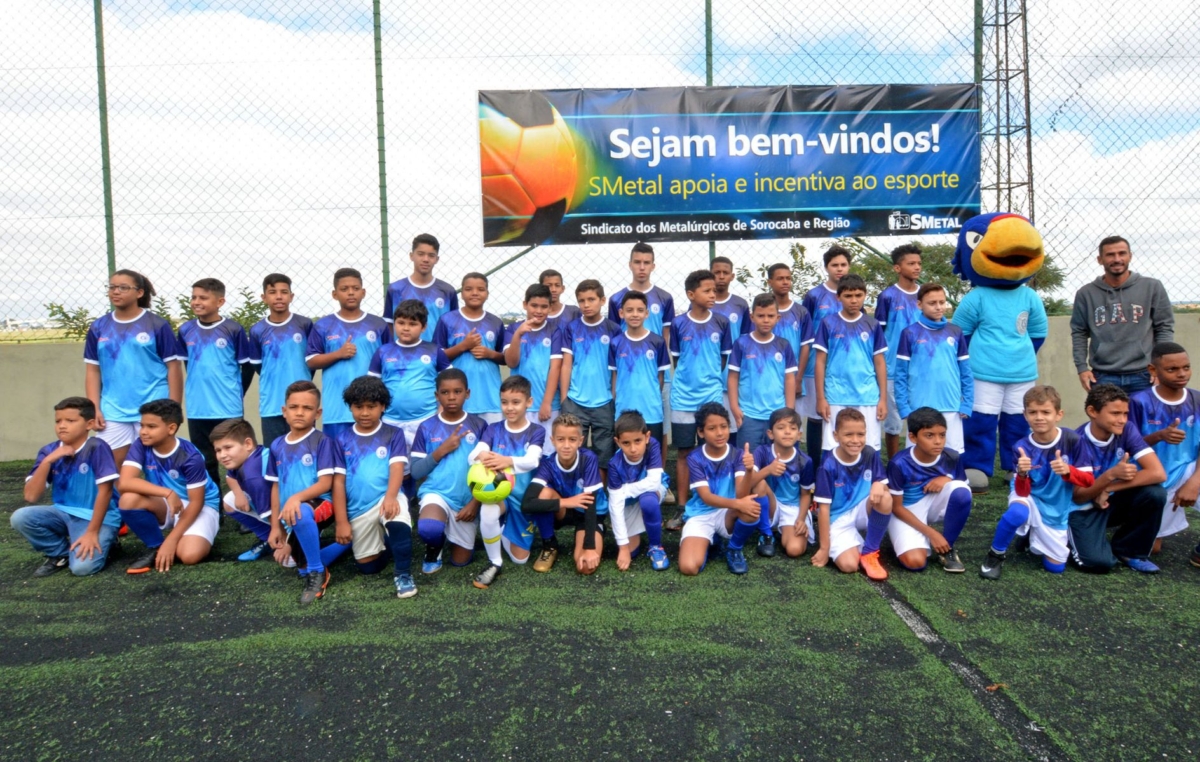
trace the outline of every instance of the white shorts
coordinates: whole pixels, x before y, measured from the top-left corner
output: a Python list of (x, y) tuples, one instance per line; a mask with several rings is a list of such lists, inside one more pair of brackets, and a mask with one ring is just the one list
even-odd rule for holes
[(1164, 506), (1162, 520), (1157, 537), (1162, 538), (1188, 529), (1188, 522), (1187, 509), (1181, 506), (1176, 510), (1173, 501), (1181, 485), (1195, 473), (1195, 466), (1193, 462), (1186, 470), (1181, 477), (1177, 485), (1168, 489), (1166, 502)]
[[(799, 506), (793, 505), (789, 505), (777, 502), (776, 507), (776, 512), (771, 525), (777, 530), (781, 530), (786, 527), (794, 527), (800, 511)], [(809, 510), (806, 514), (805, 521), (807, 528), (810, 542), (814, 536), (813, 513)]]
[(1030, 542), (1030, 550), (1059, 563), (1065, 562), (1070, 559), (1069, 538), (1069, 528), (1060, 529), (1044, 526), (1036, 502), (1032, 497), (1021, 497), (1010, 491), (1008, 503), (1021, 502), (1029, 508), (1029, 521), (1017, 530), (1017, 535), (1022, 536), (1028, 535)]
[[(381, 514), (382, 498), (377, 504), (355, 517), (349, 519), (352, 531), (352, 552), (356, 560), (382, 553), (387, 548), (385, 524)], [(408, 508), (407, 499), (402, 491), (396, 496), (400, 506), (400, 511), (392, 521), (403, 523), (411, 527), (411, 516)]]
[(456, 511), (450, 507), (447, 501), (441, 496), (435, 493), (428, 493), (419, 498), (421, 506), (434, 505), (441, 507), (447, 518), (446, 538), (449, 542), (457, 546), (468, 549), (473, 549), (479, 524), (478, 513), (473, 521), (461, 522), (455, 518)]
[(974, 396), (973, 411), (990, 415), (997, 415), (1001, 413), (1016, 414), (1024, 414), (1024, 404), (1023, 400), (1025, 393), (1035, 385), (1036, 381), (1031, 381), (1002, 384), (980, 380), (977, 377), (974, 381)]
[(942, 411), (946, 421), (946, 438), (945, 447), (960, 454), (964, 451), (965, 443), (963, 431), (963, 420), (960, 414), (956, 411), (947, 412)]
[(624, 514), (627, 536), (629, 538), (637, 537), (646, 531), (640, 503), (637, 499), (625, 500)]
[(732, 416), (728, 391), (725, 391), (723, 395), (722, 403), (727, 412), (729, 412), (729, 419), (730, 433), (737, 433), (737, 425), (733, 415)]
[(262, 514), (257, 514), (253, 512), (243, 512), (238, 510), (235, 505), (234, 496), (232, 491), (226, 493), (222, 502), (226, 509), (231, 513), (238, 513), (244, 516), (255, 518), (264, 523), (270, 524), (270, 510)]
[(821, 420), (816, 410), (815, 382), (815, 378), (803, 378), (801, 384), (801, 396), (797, 397), (795, 408), (799, 415), (803, 418), (809, 420)]
[[(219, 529), (220, 516), (216, 509), (206, 506), (201, 509), (200, 513), (183, 535), (185, 537), (192, 536), (204, 538), (210, 545), (214, 542)], [(178, 517), (168, 509), (165, 521), (160, 527), (164, 534), (174, 527)]]
[[(970, 495), (970, 486), (964, 481), (949, 481), (939, 493), (927, 494), (915, 504), (905, 507), (917, 518), (927, 525), (942, 521), (951, 495), (957, 489), (964, 489)], [(893, 518), (889, 523), (888, 535), (897, 556), (915, 549), (932, 550), (927, 538), (917, 530), (897, 518)]]
[(405, 433), (406, 447), (411, 448), (417, 431), (421, 423), (428, 419), (426, 418), (407, 421), (402, 421), (384, 417), (383, 422), (387, 424), (401, 429)]
[(886, 385), (886, 391), (887, 413), (882, 425), (883, 433), (891, 435), (898, 435), (902, 433), (903, 429), (903, 419), (900, 417), (894, 394), (894, 383), (890, 378)]
[(822, 441), (822, 449), (826, 451), (833, 450), (837, 445), (834, 435), (836, 424), (837, 415), (841, 410), (852, 407), (864, 415), (866, 426), (866, 444), (878, 450), (880, 445), (882, 433), (881, 425), (877, 418), (877, 409), (875, 405), (857, 406), (843, 406), (830, 404), (830, 421), (823, 424)]
[(835, 560), (843, 553), (851, 549), (860, 549), (864, 543), (863, 533), (867, 530), (867, 500), (865, 499), (832, 521), (830, 527), (830, 560)]
[(96, 433), (97, 437), (106, 443), (114, 450), (131, 445), (134, 440), (138, 438), (139, 434), (140, 424), (135, 422), (121, 422), (107, 421), (104, 429)]
[[(715, 535), (727, 539), (730, 535), (726, 525), (727, 509), (717, 509), (704, 514), (698, 515), (687, 519), (681, 533), (681, 542), (690, 537), (700, 537), (712, 544)], [(633, 536), (632, 530), (629, 536)]]

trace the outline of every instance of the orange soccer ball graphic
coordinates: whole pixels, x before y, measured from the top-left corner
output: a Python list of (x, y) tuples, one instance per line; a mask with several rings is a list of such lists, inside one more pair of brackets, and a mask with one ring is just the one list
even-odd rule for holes
[(485, 244), (535, 244), (547, 239), (558, 226), (571, 205), (578, 174), (576, 146), (570, 130), (557, 110), (544, 96), (535, 92), (492, 92), (482, 98), (479, 109), (483, 215)]

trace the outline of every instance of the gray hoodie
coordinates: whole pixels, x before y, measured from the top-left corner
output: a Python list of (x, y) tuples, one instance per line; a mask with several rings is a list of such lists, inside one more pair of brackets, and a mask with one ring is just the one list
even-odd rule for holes
[(1171, 304), (1165, 289), (1158, 280), (1131, 273), (1122, 286), (1113, 288), (1101, 277), (1079, 289), (1076, 294), (1070, 323), (1072, 338), (1073, 359), (1078, 374), (1088, 370), (1117, 374), (1133, 373), (1146, 370), (1154, 343), (1174, 340), (1174, 322)]

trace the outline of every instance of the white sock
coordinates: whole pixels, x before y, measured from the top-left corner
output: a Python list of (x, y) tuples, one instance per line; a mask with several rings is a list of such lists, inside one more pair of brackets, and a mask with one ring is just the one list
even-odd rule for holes
[(480, 508), (480, 531), (489, 562), (498, 567), (502, 565), (503, 561), (500, 542), (502, 530), (500, 518), (500, 504), (483, 504)]

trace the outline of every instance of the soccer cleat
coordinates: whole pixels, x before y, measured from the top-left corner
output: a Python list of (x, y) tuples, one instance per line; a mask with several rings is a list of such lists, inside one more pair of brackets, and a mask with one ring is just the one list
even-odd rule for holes
[(997, 554), (994, 550), (989, 549), (985, 562), (980, 569), (980, 576), (986, 579), (993, 580), (997, 580), (1001, 577), (1002, 565), (1006, 558), (1006, 554)]
[(438, 558), (432, 561), (424, 561), (422, 564), (422, 574), (429, 575), (435, 574), (441, 570), (443, 565), (440, 555)]
[(1022, 553), (1028, 551), (1030, 548), (1030, 537), (1028, 533), (1021, 535), (1017, 535), (1013, 540), (1008, 549), (1016, 553)]
[(493, 564), (489, 564), (473, 581), (473, 585), (479, 589), (486, 589), (495, 582), (502, 568)]
[(297, 567), (296, 561), (294, 557), (289, 555), (280, 565), (284, 568), (292, 569)]
[(1198, 547), (1191, 552), (1189, 559), (1190, 564), (1195, 567), (1200, 568), (1200, 547)]
[(680, 510), (675, 516), (666, 522), (664, 528), (669, 531), (680, 531), (683, 527), (684, 523), (684, 511)]
[(267, 542), (261, 542), (256, 544), (248, 550), (237, 557), (238, 562), (252, 562), (260, 559), (272, 551)]
[(742, 549), (728, 548), (725, 553), (726, 562), (731, 573), (742, 575), (748, 572), (748, 564)]
[(310, 573), (305, 578), (304, 588), (300, 597), (300, 604), (305, 605), (310, 604), (322, 597), (330, 579), (330, 573), (327, 569), (319, 573)]
[(774, 534), (772, 533), (768, 535), (760, 535), (756, 548), (756, 553), (762, 557), (774, 557), (776, 553), (776, 542)]
[(158, 551), (158, 547), (146, 549), (141, 555), (140, 554), (127, 569), (127, 574), (141, 574), (149, 572), (154, 568)]
[(124, 537), (128, 535), (129, 531), (128, 525), (122, 522), (118, 531), (118, 537)]
[(672, 490), (668, 488), (665, 493), (662, 502), (665, 504), (676, 504), (677, 502), (676, 496)]
[(407, 572), (394, 575), (394, 580), (397, 597), (402, 599), (412, 597), (417, 594), (417, 588), (411, 574)]
[(874, 581), (883, 581), (888, 578), (888, 574), (880, 562), (879, 550), (871, 553), (860, 555), (860, 567), (867, 577)]
[(37, 568), (33, 574), (34, 577), (42, 578), (50, 576), (63, 569), (68, 566), (68, 559), (66, 556), (58, 557), (53, 557), (47, 556), (42, 564)]
[(662, 546), (651, 546), (648, 551), (648, 554), (653, 570), (660, 571), (668, 569), (670, 565), (669, 559), (665, 550)]
[(543, 573), (549, 572), (553, 567), (556, 561), (558, 554), (558, 549), (551, 547), (543, 547), (538, 557), (533, 564), (533, 571)]
[(1157, 565), (1146, 559), (1132, 558), (1123, 559), (1123, 563), (1138, 572), (1146, 574), (1154, 574), (1159, 573), (1160, 569)]
[(966, 568), (955, 549), (952, 546), (947, 554), (938, 554), (938, 559), (944, 570), (949, 573), (964, 573)]

